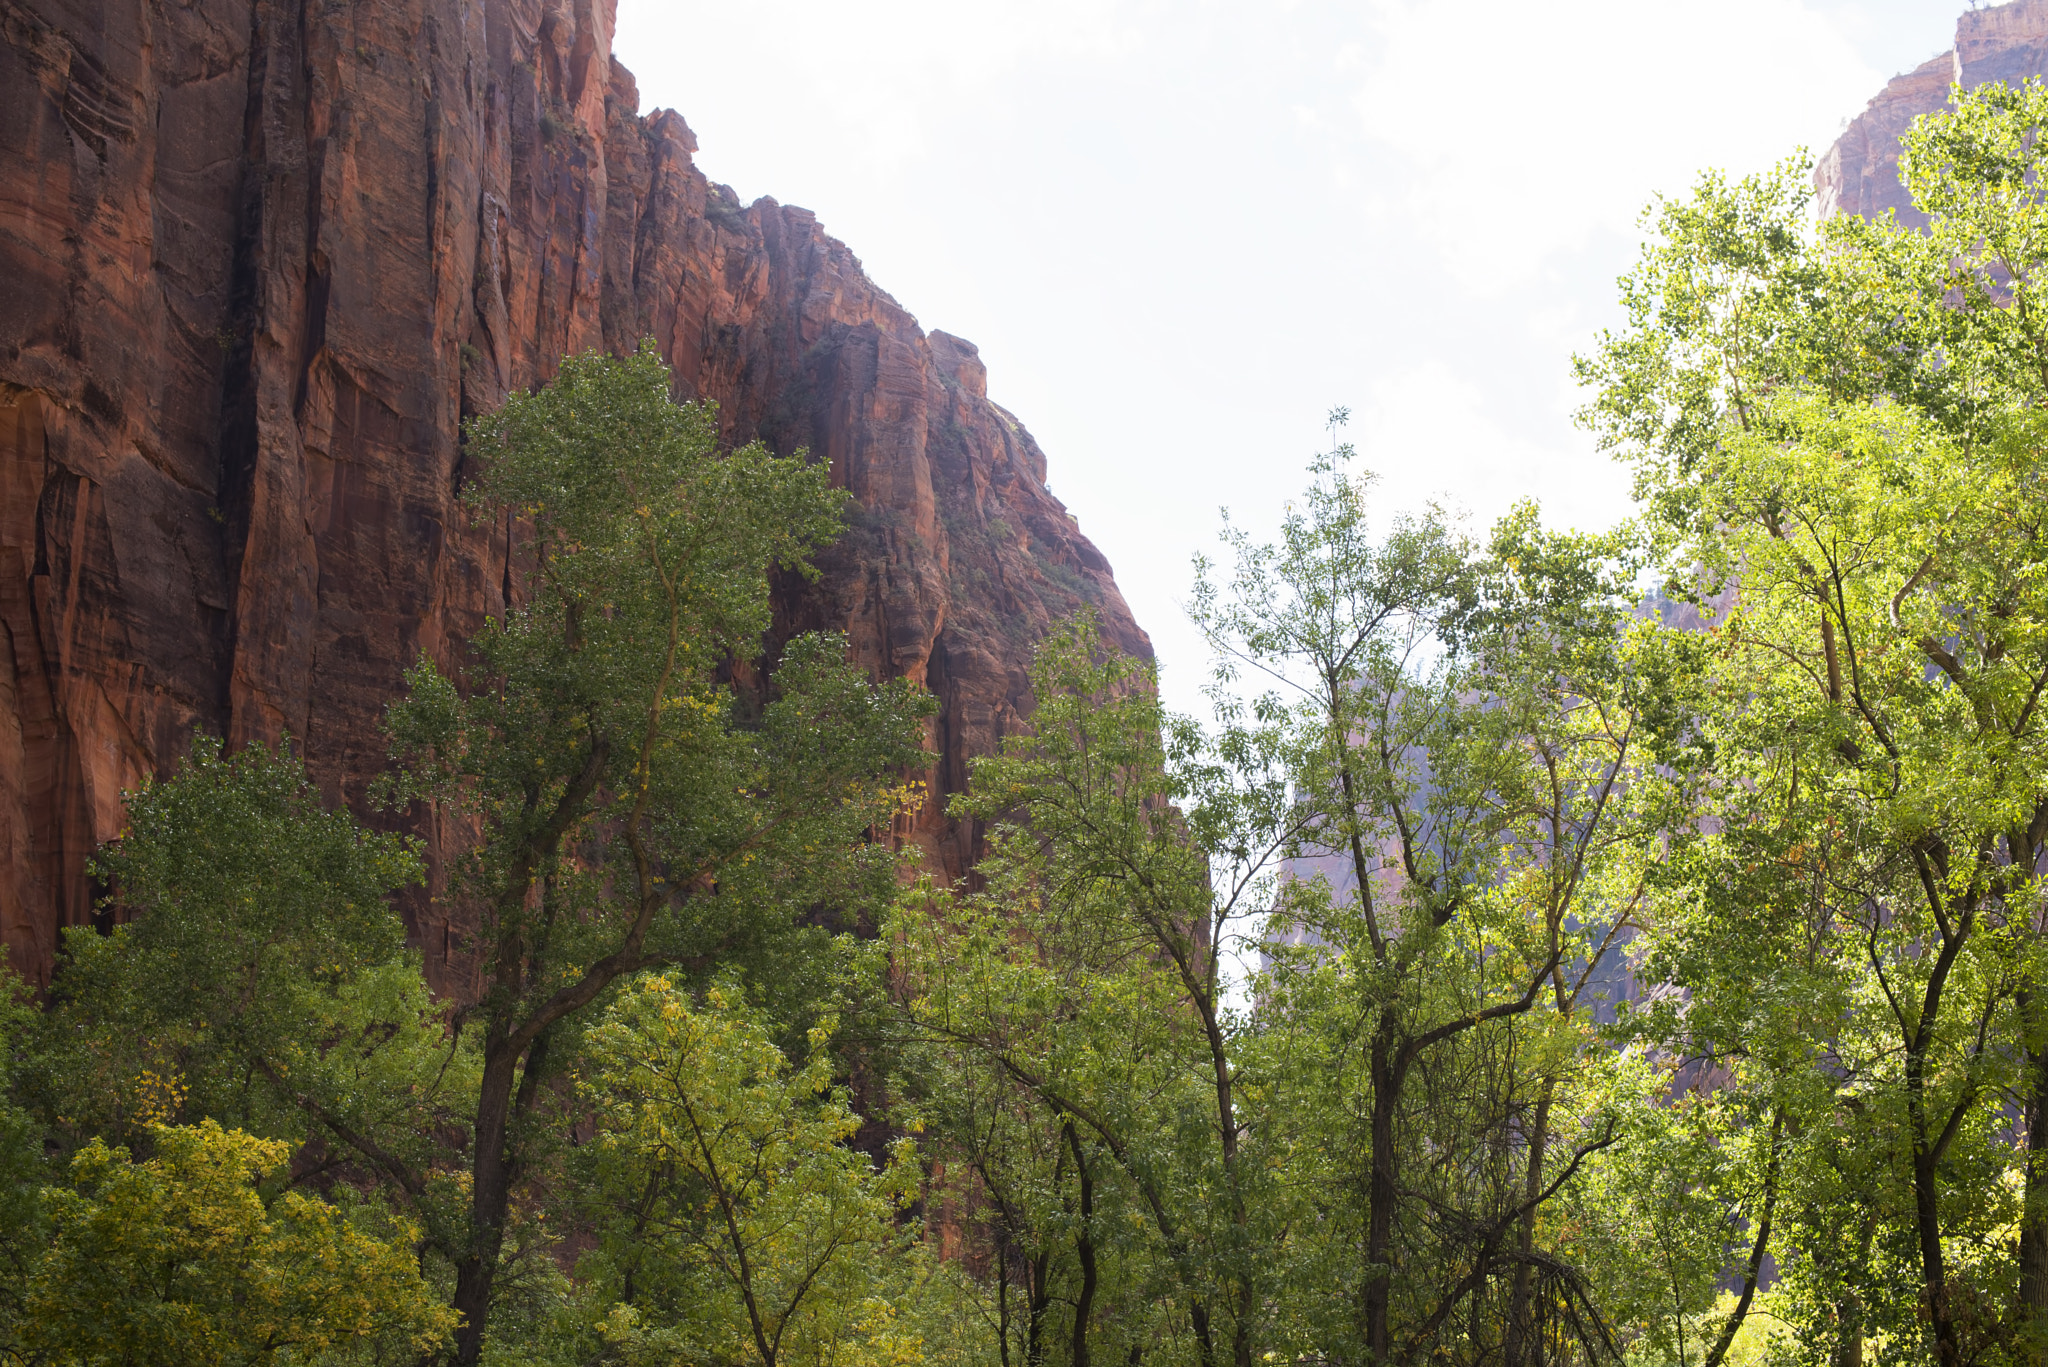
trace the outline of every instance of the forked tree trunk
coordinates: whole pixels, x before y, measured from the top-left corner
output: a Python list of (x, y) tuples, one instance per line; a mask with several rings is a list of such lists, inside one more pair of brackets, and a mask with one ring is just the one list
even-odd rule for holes
[(1027, 1264), (1027, 1307), (1025, 1361), (1029, 1367), (1043, 1367), (1046, 1359), (1044, 1334), (1045, 1322), (1050, 1305), (1050, 1249), (1042, 1251)]

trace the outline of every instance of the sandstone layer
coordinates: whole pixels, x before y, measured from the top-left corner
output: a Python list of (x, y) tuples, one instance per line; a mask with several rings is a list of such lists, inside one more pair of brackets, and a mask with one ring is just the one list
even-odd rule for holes
[[(609, 0), (0, 0), (0, 937), (19, 972), (46, 982), (61, 929), (96, 915), (88, 854), (121, 828), (123, 791), (175, 766), (197, 727), (243, 742), (294, 737), (325, 791), (357, 805), (383, 759), (377, 719), (419, 651), (454, 664), (467, 634), (506, 603), (508, 527), (470, 525), (459, 505), (462, 418), (547, 379), (562, 354), (654, 337), (674, 367), (681, 397), (716, 401), (727, 439), (809, 449), (858, 500), (851, 533), (825, 556), (823, 582), (780, 589), (778, 629), (839, 628), (874, 676), (912, 677), (939, 697), (931, 805), (897, 834), (947, 877), (964, 871), (977, 835), (945, 820), (939, 804), (1029, 708), (1029, 652), (1057, 617), (1092, 603), (1122, 648), (1150, 653), (1101, 557), (1046, 487), (1046, 456), (1012, 414), (993, 403), (973, 344), (921, 328), (805, 210), (763, 199), (746, 206), (695, 168), (693, 134), (675, 112), (640, 115), (634, 79), (612, 56)], [(412, 924), (437, 985), (460, 993), (469, 974), (440, 903), (421, 902)]]
[(1893, 210), (1902, 224), (1925, 227), (1925, 216), (1914, 209), (1898, 178), (1900, 139), (1915, 118), (1946, 107), (1952, 83), (1969, 90), (1994, 81), (2017, 85), (2026, 78), (2048, 74), (2048, 0), (2013, 0), (2007, 4), (1964, 12), (1957, 21), (1954, 47), (1890, 81), (1818, 162), (1814, 175), (1818, 207), (1823, 215), (1843, 212), (1871, 219)]

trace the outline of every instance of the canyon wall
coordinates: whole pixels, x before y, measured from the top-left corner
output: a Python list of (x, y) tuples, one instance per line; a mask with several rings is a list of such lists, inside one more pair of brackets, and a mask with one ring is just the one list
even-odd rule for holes
[[(47, 982), (60, 930), (96, 915), (88, 854), (121, 828), (123, 791), (174, 767), (197, 727), (243, 742), (293, 737), (325, 792), (356, 805), (383, 761), (378, 716), (419, 651), (456, 664), (464, 637), (506, 602), (509, 528), (471, 525), (455, 497), (464, 473), (460, 421), (548, 378), (562, 354), (657, 339), (684, 398), (716, 401), (727, 440), (809, 450), (857, 500), (848, 535), (822, 557), (823, 581), (778, 588), (778, 631), (838, 628), (873, 675), (912, 677), (938, 695), (932, 804), (895, 834), (947, 877), (963, 872), (977, 835), (946, 820), (939, 804), (1028, 709), (1030, 648), (1059, 616), (1090, 603), (1123, 649), (1150, 654), (1101, 557), (1045, 486), (1047, 458), (1016, 418), (992, 402), (974, 345), (918, 325), (805, 210), (763, 199), (746, 206), (694, 167), (695, 137), (676, 112), (640, 114), (634, 79), (611, 55), (612, 0), (0, 0), (0, 937), (18, 972)], [(422, 898), (408, 913), (437, 987), (461, 993), (471, 972), (443, 903)], [(427, 831), (438, 882), (444, 832)]]
[(1824, 215), (1843, 212), (1869, 218), (1896, 210), (1900, 223), (1923, 227), (1926, 217), (1913, 208), (1898, 178), (1899, 140), (1916, 117), (1945, 107), (1952, 82), (1969, 89), (1994, 81), (2016, 85), (2028, 77), (2048, 75), (2048, 0), (2014, 0), (2004, 5), (1967, 11), (1957, 19), (1954, 48), (1893, 79), (1847, 127), (1814, 168), (1818, 210)]

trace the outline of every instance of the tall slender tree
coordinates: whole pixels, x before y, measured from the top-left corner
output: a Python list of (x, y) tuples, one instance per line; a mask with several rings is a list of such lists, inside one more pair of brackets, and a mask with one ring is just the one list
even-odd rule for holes
[[(1736, 183), (1709, 176), (1691, 199), (1665, 206), (1641, 267), (1624, 285), (1631, 323), (1581, 367), (1599, 391), (1587, 418), (1609, 444), (1632, 459), (1667, 539), (1675, 581), (1711, 610), (1693, 771), (1706, 824), (1680, 834), (1699, 851), (1678, 897), (1700, 914), (1667, 916), (1667, 980), (1699, 995), (1781, 975), (1754, 957), (1762, 943), (1780, 947), (1840, 1013), (1799, 1022), (1840, 1121), (1887, 1154), (1899, 1238), (1917, 1274), (1916, 1305), (1856, 1298), (1855, 1321), (1875, 1314), (1945, 1364), (1965, 1362), (2012, 1333), (2039, 1334), (2048, 1271), (2048, 1177), (2041, 1173), (2039, 980), (2043, 931), (2037, 881), (2048, 838), (2048, 761), (2040, 702), (2048, 679), (2048, 602), (2040, 582), (2041, 404), (2048, 399), (2048, 334), (2041, 331), (2048, 225), (2037, 176), (2048, 94), (2033, 84), (1958, 94), (1954, 111), (1920, 120), (1906, 138), (1901, 177), (1931, 223), (1926, 233), (1851, 218), (1809, 228), (1794, 168)], [(2018, 1267), (1986, 1240), (2006, 1217), (2019, 1222)], [(2026, 1191), (2023, 1208), (2006, 1213), (1998, 1171), (2009, 1163)], [(1769, 1055), (1764, 1034), (1721, 1044)]]
[[(1627, 926), (1643, 829), (1631, 792), (1641, 687), (1626, 655), (1627, 580), (1614, 543), (1542, 534), (1527, 510), (1503, 524), (1490, 549), (1464, 539), (1433, 513), (1372, 535), (1365, 477), (1342, 444), (1313, 464), (1314, 482), (1269, 546), (1229, 533), (1235, 563), (1225, 585), (1202, 575), (1192, 611), (1221, 658), (1224, 688), (1252, 678), (1265, 685), (1255, 703), (1231, 709), (1231, 728), (1270, 732), (1294, 783), (1296, 848), (1338, 875), (1296, 885), (1288, 911), (1337, 954), (1355, 999), (1363, 1072), (1365, 1174), (1355, 1313), (1359, 1349), (1375, 1363), (1416, 1355), (1500, 1276), (1515, 1284), (1509, 1316), (1526, 1326), (1536, 1256), (1533, 1215), (1612, 1133), (1587, 1132), (1557, 1155), (1549, 1078), (1526, 1114), (1512, 1069), (1481, 1089), (1479, 1103), (1522, 1176), (1512, 1195), (1476, 1207), (1443, 1193), (1435, 1226), (1459, 1231), (1460, 1263), (1416, 1256), (1423, 1226), (1406, 1164), (1446, 1102), (1417, 1081), (1456, 1051), (1543, 1007), (1569, 1014), (1594, 966)], [(1433, 1135), (1436, 1153), (1443, 1145), (1463, 1120)]]

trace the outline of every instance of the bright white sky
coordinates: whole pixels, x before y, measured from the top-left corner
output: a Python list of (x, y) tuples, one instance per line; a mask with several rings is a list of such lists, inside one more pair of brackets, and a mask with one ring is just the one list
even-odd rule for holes
[(1627, 481), (1574, 427), (1569, 356), (1615, 320), (1613, 279), (1634, 259), (1637, 213), (1657, 192), (1682, 193), (1703, 166), (1758, 170), (1804, 144), (1819, 152), (1888, 78), (1949, 47), (1959, 0), (1267, 0), (620, 0), (616, 52), (639, 79), (644, 109), (676, 107), (700, 135), (699, 163), (716, 182), (809, 208), (924, 325), (973, 339), (990, 369), (990, 394), (1027, 423), (1049, 455), (1051, 485), (1113, 564), (1121, 587), (1158, 647), (1168, 701), (1195, 711), (1208, 655), (1182, 614), (1194, 551), (1214, 546), (1220, 506), (1256, 529), (1273, 525), (1336, 405), (1352, 409), (1351, 435), (1383, 477), (1383, 507), (1411, 507), (1439, 495), (1488, 522), (1519, 497), (1537, 497), (1553, 521), (1590, 528), (1627, 510)]

